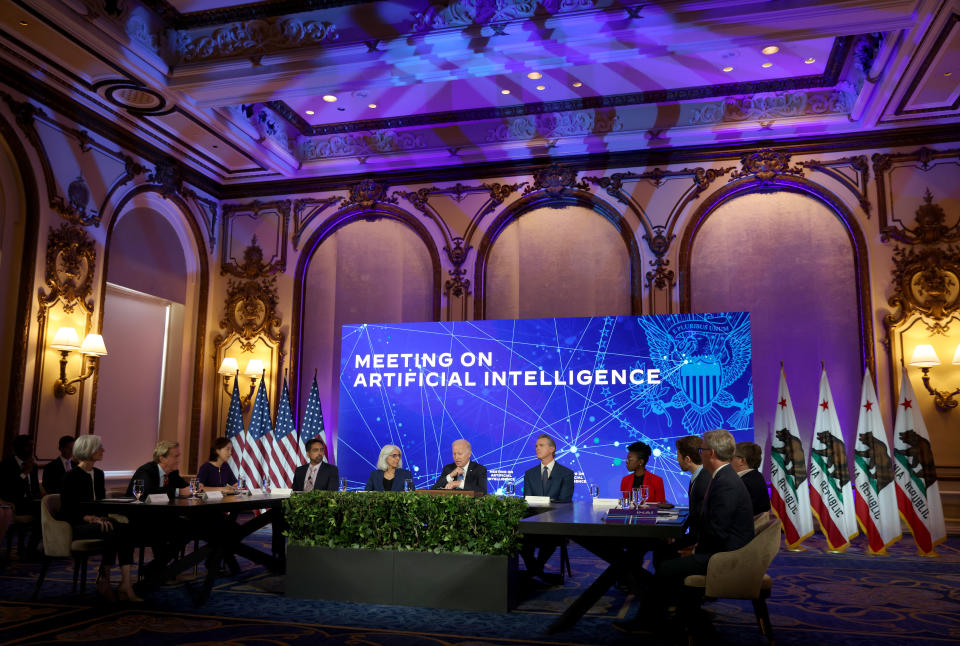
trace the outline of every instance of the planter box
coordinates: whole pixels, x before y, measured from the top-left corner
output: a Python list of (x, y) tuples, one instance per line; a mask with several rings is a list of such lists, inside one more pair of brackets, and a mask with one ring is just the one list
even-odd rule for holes
[(309, 547), (290, 545), (287, 551), (287, 573), (285, 579), (286, 596), (327, 600), (451, 609), (506, 612), (515, 605), (513, 595), (516, 588), (517, 557), (439, 553)]

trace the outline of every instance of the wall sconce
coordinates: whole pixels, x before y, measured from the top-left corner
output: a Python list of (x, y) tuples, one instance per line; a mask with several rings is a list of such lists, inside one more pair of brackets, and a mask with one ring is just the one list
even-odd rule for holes
[[(50, 347), (61, 352), (59, 377), (54, 384), (54, 393), (57, 398), (78, 393), (76, 384), (90, 378), (95, 373), (99, 357), (108, 355), (102, 336), (98, 334), (87, 334), (81, 344), (76, 329), (70, 327), (62, 327), (58, 330)], [(67, 380), (66, 371), (69, 353), (78, 350), (89, 359), (88, 372), (73, 379)]]
[[(250, 379), (249, 392), (241, 397), (242, 410), (245, 412), (249, 409), (252, 399), (255, 393), (257, 380), (264, 372), (264, 368), (263, 361), (259, 359), (250, 359), (243, 373), (243, 375)], [(223, 359), (217, 373), (222, 376), (222, 383), (223, 389), (228, 397), (232, 397), (232, 393), (229, 387), (229, 380), (231, 375), (238, 379), (239, 377), (239, 367), (236, 358), (228, 357)]]
[[(923, 373), (922, 382), (929, 393), (933, 396), (936, 408), (942, 412), (948, 412), (959, 406), (956, 397), (960, 392), (960, 387), (949, 393), (935, 389), (931, 386), (929, 372), (931, 367), (941, 365), (939, 358), (931, 344), (916, 345), (909, 365), (921, 368)], [(960, 344), (958, 344), (952, 361), (952, 365), (960, 365)]]

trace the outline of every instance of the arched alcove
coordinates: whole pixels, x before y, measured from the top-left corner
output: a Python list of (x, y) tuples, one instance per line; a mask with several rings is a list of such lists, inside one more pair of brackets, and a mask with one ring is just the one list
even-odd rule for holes
[(586, 193), (572, 192), (559, 200), (535, 195), (519, 201), (491, 222), (479, 245), (476, 266), (475, 319), (495, 319), (640, 314), (639, 283), (640, 253), (630, 226), (619, 213), (608, 204)]
[(177, 440), (184, 448), (183, 471), (194, 471), (200, 446), (200, 397), (208, 278), (205, 251), (184, 204), (166, 199), (148, 188), (139, 188), (122, 199), (108, 225), (100, 298), (100, 329), (110, 354), (100, 360), (91, 415), (91, 427), (108, 442), (114, 434), (119, 434), (104, 462), (107, 469), (126, 472), (150, 458), (151, 445), (159, 439)]
[(299, 376), (299, 411), (303, 410), (316, 371), (328, 441), (335, 457), (338, 428), (340, 335), (343, 324), (405, 322), (437, 320), (439, 313), (439, 258), (423, 228), (409, 215), (391, 212), (375, 220), (370, 219), (370, 214), (335, 216), (321, 227), (306, 246), (297, 275), (295, 328), (294, 377)]
[(855, 432), (865, 355), (863, 337), (868, 331), (860, 296), (862, 237), (851, 221), (841, 218), (830, 204), (807, 191), (788, 186), (730, 193), (695, 218), (686, 232), (680, 265), (685, 274), (684, 312), (750, 311), (753, 352), (753, 376), (756, 438), (766, 451), (774, 417), (781, 359), (784, 363), (797, 417), (807, 449), (818, 403), (820, 360), (825, 361), (835, 403), (845, 437), (851, 441)]

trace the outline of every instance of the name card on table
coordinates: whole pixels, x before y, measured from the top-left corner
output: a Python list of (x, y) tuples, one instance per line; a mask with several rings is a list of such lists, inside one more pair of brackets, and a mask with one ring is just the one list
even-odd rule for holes
[(614, 508), (618, 505), (619, 500), (615, 498), (593, 498), (593, 507), (600, 507), (606, 509)]
[(541, 506), (549, 506), (550, 502), (549, 496), (535, 496), (529, 495), (524, 497), (528, 505), (536, 507)]
[(275, 496), (284, 497), (289, 497), (292, 493), (292, 489), (288, 488), (273, 488), (271, 493)]
[(207, 491), (205, 493), (207, 501), (214, 502), (223, 500), (223, 491)]
[(149, 494), (147, 498), (147, 502), (155, 504), (165, 503), (169, 502), (169, 496), (165, 493), (159, 493), (157, 494)]

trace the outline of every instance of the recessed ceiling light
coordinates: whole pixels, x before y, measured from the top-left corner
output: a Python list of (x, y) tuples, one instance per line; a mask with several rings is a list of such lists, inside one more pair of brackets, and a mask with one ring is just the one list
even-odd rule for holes
[(572, 83), (572, 87), (577, 88), (581, 87), (583, 85), (582, 82), (578, 81), (576, 81)]
[(764, 55), (771, 55), (779, 52), (779, 47), (774, 45), (769, 46), (765, 47), (761, 50)]
[(542, 78), (542, 73), (538, 72), (531, 72), (527, 74), (527, 78), (531, 79), (532, 80), (537, 80)]
[(341, 111), (345, 111), (345, 108), (341, 106), (342, 107), (337, 107), (337, 110), (343, 112)]
[(724, 72), (729, 72), (733, 71), (734, 68), (731, 66), (727, 66), (721, 69)]
[(212, 147), (213, 148), (215, 149), (219, 147), (218, 146), (217, 144), (213, 144)]
[(322, 97), (325, 102), (332, 103), (337, 101), (339, 99), (334, 95), (329, 95), (329, 94)]
[(770, 62), (766, 62), (761, 65), (762, 68), (768, 68), (772, 67), (773, 64)]
[(815, 62), (816, 60), (815, 58), (811, 57), (807, 58), (804, 61), (805, 64), (811, 64)]
[(502, 89), (501, 92), (502, 95), (508, 95), (512, 92), (508, 89)]
[(377, 106), (378, 105), (374, 103), (370, 103), (369, 105), (368, 103), (368, 108), (373, 109), (375, 109)]
[(26, 25), (27, 27), (29, 23), (27, 21), (23, 20), (19, 20), (18, 23), (19, 25), (25, 27)]
[(311, 115), (311, 116), (315, 114), (316, 113), (312, 110), (306, 110), (305, 113), (307, 115)]
[(952, 72), (947, 72), (943, 74), (946, 77), (950, 77), (952, 74)]
[(542, 85), (537, 85), (535, 90), (542, 91), (546, 89), (546, 86)]

